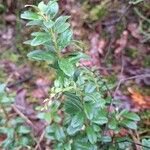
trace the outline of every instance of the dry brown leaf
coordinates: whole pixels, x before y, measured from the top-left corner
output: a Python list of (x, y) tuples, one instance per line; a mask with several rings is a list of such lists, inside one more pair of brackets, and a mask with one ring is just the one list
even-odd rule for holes
[(145, 109), (150, 108), (150, 96), (146, 96), (142, 95), (138, 92), (132, 89), (133, 88), (128, 88), (129, 93), (130, 91), (131, 97), (132, 99), (135, 104), (142, 109), (142, 108)]
[(46, 97), (46, 94), (44, 90), (42, 89), (38, 89), (40, 88), (33, 90), (31, 94), (32, 96), (32, 97), (36, 98), (41, 99)]
[(104, 49), (106, 45), (106, 40), (102, 39), (101, 39), (98, 44), (98, 51), (102, 56), (104, 53)]
[(116, 41), (117, 48), (115, 50), (115, 54), (117, 54), (121, 52), (126, 46), (128, 41), (128, 31), (124, 31), (121, 36), (121, 38)]
[(128, 25), (128, 29), (133, 37), (137, 39), (142, 40), (142, 37), (139, 31), (138, 26), (136, 23), (131, 23)]
[(4, 17), (5, 21), (11, 23), (16, 21), (16, 15), (12, 14), (8, 14), (10, 15), (5, 15)]

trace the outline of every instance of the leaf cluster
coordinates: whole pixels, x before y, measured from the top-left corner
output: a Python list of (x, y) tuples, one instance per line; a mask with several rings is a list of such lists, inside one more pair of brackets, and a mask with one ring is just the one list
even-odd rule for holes
[(5, 84), (0, 84), (0, 109), (1, 113), (0, 118), (0, 137), (4, 137), (2, 139), (2, 141), (0, 141), (0, 148), (7, 149), (17, 149), (26, 148), (30, 148), (33, 143), (34, 143), (31, 136), (29, 134), (31, 131), (31, 129), (23, 124), (26, 122), (21, 118), (20, 117), (16, 117), (14, 118), (10, 117), (11, 109), (11, 107), (10, 107), (13, 102), (13, 96), (8, 95), (5, 90), (6, 86)]

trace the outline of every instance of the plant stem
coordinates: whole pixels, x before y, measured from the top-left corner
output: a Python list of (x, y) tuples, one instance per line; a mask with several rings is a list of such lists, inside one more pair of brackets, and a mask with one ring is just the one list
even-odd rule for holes
[[(59, 52), (59, 48), (57, 44), (57, 38), (56, 40), (55, 31), (54, 33), (52, 27), (49, 31), (49, 28), (48, 30), (52, 38), (52, 41), (54, 45), (54, 47), (57, 53), (58, 58), (62, 57), (61, 56), (61, 53)], [(46, 16), (42, 14), (40, 14), (43, 18), (46, 22), (47, 20), (47, 16)]]
[(58, 56), (59, 58), (61, 56), (59, 50), (57, 43), (57, 41), (54, 31), (53, 33), (53, 29), (50, 29), (50, 33), (52, 37), (52, 41), (53, 43)]

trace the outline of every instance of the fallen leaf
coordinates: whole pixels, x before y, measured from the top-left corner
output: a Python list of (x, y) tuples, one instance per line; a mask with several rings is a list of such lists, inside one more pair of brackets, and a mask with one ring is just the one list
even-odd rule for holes
[(115, 54), (117, 54), (121, 52), (126, 46), (128, 41), (128, 31), (123, 31), (122, 36), (121, 34), (121, 38), (116, 41), (117, 48), (115, 50)]
[(102, 56), (104, 53), (104, 49), (106, 45), (106, 40), (102, 39), (101, 39), (98, 44), (98, 51)]
[(14, 102), (15, 105), (19, 110), (20, 111), (26, 116), (33, 119), (37, 118), (36, 115), (36, 113), (33, 108), (32, 105), (28, 104), (27, 101), (26, 97), (27, 91), (28, 90), (22, 89), (21, 89), (17, 91), (17, 95), (15, 99), (15, 104)]
[(138, 26), (136, 23), (131, 23), (128, 25), (128, 29), (133, 37), (137, 39), (142, 40), (143, 38), (139, 31)]
[(33, 90), (31, 96), (32, 94), (32, 97), (40, 99), (45, 98), (46, 94), (47, 95), (44, 91), (43, 89), (38, 89), (40, 88)]
[(99, 34), (95, 33), (94, 32), (91, 36), (90, 42), (91, 42), (90, 54), (91, 58), (92, 65), (95, 66), (99, 67), (100, 65), (100, 59), (98, 50), (99, 42)]
[(146, 109), (150, 108), (150, 96), (145, 96), (136, 91), (131, 88), (128, 88), (128, 90), (131, 95), (131, 97), (133, 101), (135, 104), (136, 105), (142, 109)]
[(8, 14), (10, 15), (5, 15), (4, 17), (5, 21), (11, 23), (16, 21), (16, 16), (13, 14)]
[(32, 97), (40, 99), (45, 98), (47, 96), (49, 88), (51, 83), (49, 79), (45, 77), (40, 77), (36, 79), (35, 83), (36, 85), (36, 89), (33, 90), (31, 96), (32, 94)]

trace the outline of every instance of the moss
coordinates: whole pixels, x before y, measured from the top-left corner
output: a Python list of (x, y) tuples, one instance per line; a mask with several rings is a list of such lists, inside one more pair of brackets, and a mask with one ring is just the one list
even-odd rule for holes
[(105, 31), (107, 30), (102, 30), (104, 31), (100, 33), (100, 36), (104, 39), (109, 39), (109, 34)]
[(138, 54), (138, 50), (136, 49), (126, 49), (125, 52), (125, 54), (129, 57), (134, 59), (137, 58)]
[(112, 66), (114, 62), (114, 60), (112, 54), (110, 54), (107, 58), (106, 63), (107, 68), (108, 67), (112, 67)]
[(18, 55), (14, 53), (11, 52), (13, 51), (9, 51), (5, 52), (2, 56), (1, 59), (8, 59), (13, 62), (14, 62), (14, 63), (18, 61), (19, 55)]
[(91, 22), (94, 21), (100, 20), (104, 18), (108, 13), (108, 8), (109, 10), (108, 6), (109, 8), (108, 3), (111, 1), (109, 0), (105, 0), (101, 2), (99, 3), (101, 4), (92, 5), (87, 1), (83, 3), (82, 7), (84, 11), (88, 14), (88, 18)]
[(0, 4), (0, 14), (4, 13), (6, 10), (5, 6), (2, 4)]
[(113, 73), (105, 78), (107, 79), (107, 80), (109, 84), (115, 84), (117, 80), (117, 77), (115, 73)]
[(3, 69), (0, 69), (0, 83), (1, 83), (5, 82), (5, 78), (6, 80), (7, 78), (6, 72), (5, 74)]
[(144, 6), (143, 4), (144, 8), (144, 9), (148, 10), (147, 9), (149, 10), (150, 8), (150, 2), (144, 2)]
[(125, 28), (125, 24), (124, 26), (123, 22), (119, 22), (116, 26), (117, 31), (116, 34), (118, 38), (120, 35), (121, 35)]
[(89, 17), (91, 21), (93, 21), (100, 20), (108, 14), (108, 11), (106, 7), (101, 7), (101, 5), (99, 5), (97, 6), (92, 8), (90, 12), (90, 17)]
[(143, 60), (143, 64), (141, 64), (145, 67), (150, 67), (150, 55), (146, 55)]

